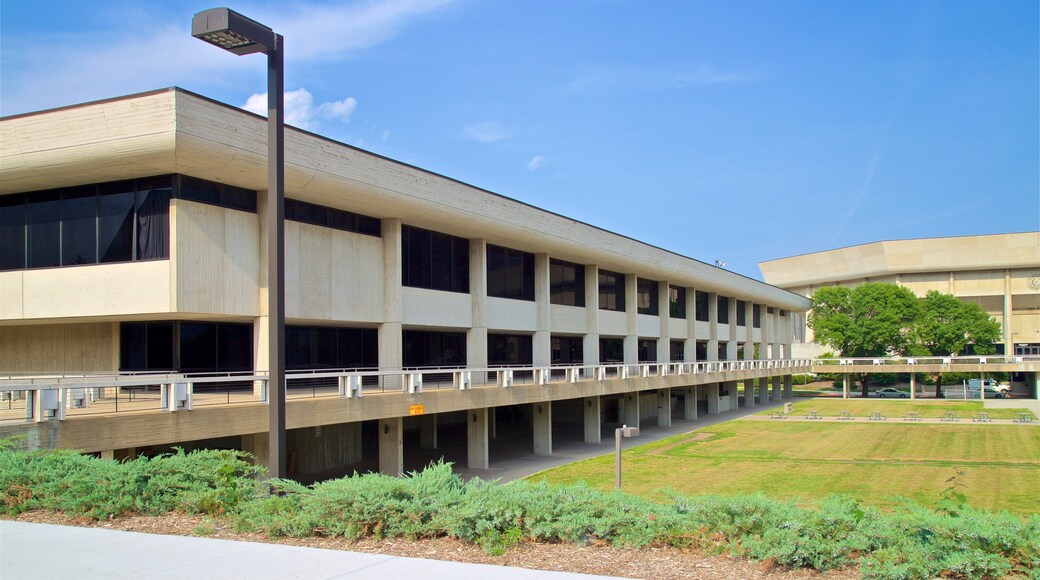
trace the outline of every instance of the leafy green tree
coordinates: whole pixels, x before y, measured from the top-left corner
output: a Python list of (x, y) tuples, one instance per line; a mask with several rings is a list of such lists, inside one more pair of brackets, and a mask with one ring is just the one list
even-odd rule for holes
[[(921, 354), (936, 356), (947, 356), (964, 354), (969, 345), (975, 354), (990, 354), (996, 351), (994, 345), (1001, 337), (1001, 326), (977, 304), (962, 302), (952, 295), (931, 290), (922, 299), (922, 316), (917, 326), (918, 346)], [(936, 396), (940, 396), (942, 377), (940, 373), (936, 377)]]
[[(916, 343), (915, 329), (922, 311), (920, 300), (908, 289), (894, 284), (876, 283), (867, 283), (852, 289), (841, 287), (825, 287), (815, 292), (813, 298), (814, 303), (808, 318), (808, 325), (814, 332), (816, 342), (833, 348), (846, 357), (876, 357), (906, 355), (912, 352)], [(866, 373), (859, 375), (863, 397), (868, 396), (870, 375)]]

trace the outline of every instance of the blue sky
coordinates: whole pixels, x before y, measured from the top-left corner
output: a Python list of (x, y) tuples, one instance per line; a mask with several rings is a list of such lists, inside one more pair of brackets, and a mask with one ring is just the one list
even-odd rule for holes
[[(1040, 230), (1040, 5), (1035, 0), (834, 2), (830, 1), (408, 0), (233, 2), (230, 6), (286, 35), (286, 85), (290, 122), (318, 133), (710, 263), (719, 258), (729, 269), (759, 279), (758, 261), (880, 240)], [(219, 4), (188, 1), (11, 2), (0, 4), (0, 113), (8, 115), (175, 85), (242, 107), (266, 91), (264, 58), (233, 56), (189, 37), (192, 14)]]

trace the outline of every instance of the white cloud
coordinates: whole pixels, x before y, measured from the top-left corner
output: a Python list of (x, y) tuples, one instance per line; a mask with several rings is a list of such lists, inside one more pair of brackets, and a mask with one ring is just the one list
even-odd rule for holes
[(530, 161), (527, 166), (528, 169), (533, 172), (538, 171), (542, 167), (547, 164), (548, 160), (544, 157), (540, 155), (535, 155)]
[(650, 70), (643, 67), (625, 66), (614, 66), (589, 68), (583, 71), (574, 79), (562, 88), (561, 92), (569, 94), (587, 94), (620, 91), (632, 91), (641, 92), (722, 84), (745, 83), (761, 80), (758, 76), (744, 73), (720, 72), (707, 65), (701, 64), (676, 70)]
[(488, 121), (490, 122), (483, 122), (475, 123), (464, 126), (463, 130), (469, 137), (479, 142), (494, 142), (509, 138), (512, 135), (503, 123)]
[(322, 103), (318, 108), (318, 111), (324, 118), (337, 119), (345, 123), (349, 122), (350, 117), (357, 107), (357, 102), (353, 97), (349, 97), (340, 101)]
[[(320, 128), (320, 123), (317, 118), (339, 119), (344, 122), (348, 122), (350, 116), (356, 108), (358, 102), (352, 97), (339, 101), (322, 103), (318, 107), (314, 107), (312, 94), (304, 87), (293, 91), (286, 92), (284, 96), (285, 122), (292, 126), (311, 131), (315, 131)], [(252, 94), (241, 108), (266, 117), (268, 93)]]
[(382, 141), (384, 142), (388, 141), (392, 133), (388, 130), (383, 130), (382, 135)]

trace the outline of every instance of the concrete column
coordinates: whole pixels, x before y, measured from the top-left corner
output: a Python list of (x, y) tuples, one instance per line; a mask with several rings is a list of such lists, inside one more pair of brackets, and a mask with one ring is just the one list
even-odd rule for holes
[(533, 356), (532, 361), (535, 366), (549, 366), (551, 362), (551, 322), (550, 287), (549, 254), (535, 254), (535, 273), (536, 329), (532, 342)]
[(379, 419), (378, 423), (379, 473), (394, 476), (400, 476), (403, 472), (403, 419), (399, 417)]
[(718, 295), (713, 292), (708, 294), (709, 326), (709, 338), (707, 348), (707, 361), (718, 361), (718, 349), (719, 345), (718, 332)]
[(792, 398), (793, 394), (793, 381), (791, 375), (785, 375), (784, 378), (784, 398), (788, 399)]
[(598, 395), (591, 397), (586, 397), (583, 399), (584, 419), (584, 441), (587, 443), (601, 443), (601, 399)]
[[(486, 308), (487, 300), (487, 241), (483, 239), (469, 239), (471, 314), (472, 324), (467, 333), (467, 366), (471, 368), (482, 368), (488, 365)], [(474, 384), (482, 384), (487, 380), (486, 373), (472, 373), (471, 379)]]
[(658, 281), (658, 293), (659, 335), (657, 345), (657, 361), (663, 363), (670, 362), (671, 357), (670, 338), (670, 287), (668, 281)]
[(269, 468), (270, 450), (270, 446), (269, 433), (265, 432), (243, 435), (241, 437), (241, 446), (242, 450), (253, 455), (254, 463)]
[(491, 407), (488, 411), (489, 435), (491, 439), (497, 439), (497, 407)]
[(627, 325), (626, 335), (623, 340), (624, 358), (625, 365), (632, 365), (639, 362), (638, 351), (638, 312), (637, 289), (637, 276), (634, 274), (625, 274), (625, 310)]
[(552, 421), (551, 417), (552, 409), (551, 401), (532, 403), (533, 451), (535, 455), (551, 455), (552, 451)]
[(696, 289), (689, 286), (686, 290), (686, 309), (687, 317), (686, 321), (687, 331), (687, 335), (684, 346), (684, 360), (687, 362), (696, 362)]
[(764, 405), (768, 403), (770, 399), (769, 394), (768, 379), (763, 377), (758, 380), (759, 394), (759, 403)]
[(710, 415), (719, 415), (720, 389), (720, 385), (717, 383), (704, 385), (707, 402), (707, 413)]
[(745, 407), (752, 408), (756, 406), (755, 379), (746, 379), (743, 381), (744, 391), (744, 399)]
[[(727, 345), (727, 360), (736, 360), (739, 341), (737, 337), (737, 326), (736, 322), (737, 302), (736, 297), (730, 297), (728, 303), (729, 329), (729, 337)], [(734, 402), (734, 410), (736, 407), (735, 400)]]
[(419, 422), (420, 448), (430, 450), (438, 448), (438, 420), (436, 414), (420, 415)]
[(671, 388), (665, 388), (657, 390), (657, 416), (658, 426), (672, 426), (671, 407)]
[(684, 397), (684, 420), (698, 420), (698, 408), (697, 404), (698, 390), (698, 386), (690, 386), (685, 388)]
[[(115, 450), (101, 450), (100, 453), (100, 458), (107, 460), (115, 460)], [(265, 435), (266, 437), (266, 432)]]
[[(381, 219), (381, 230), (383, 245), (383, 322), (378, 329), (378, 352), (379, 366), (381, 370), (401, 370), (403, 362), (402, 307), (402, 223), (399, 218)], [(403, 387), (402, 379), (398, 376), (381, 378), (383, 386), (393, 389)]]
[(482, 470), (488, 469), (489, 465), (488, 411), (487, 407), (467, 410), (467, 469)]
[[(911, 389), (910, 396), (911, 400), (916, 400), (916, 380), (915, 373), (910, 373), (910, 391)], [(952, 273), (951, 276), (952, 279)]]
[(730, 410), (737, 410), (739, 407), (739, 401), (737, 389), (737, 382), (732, 381), (727, 383), (728, 387), (730, 403)]
[(772, 379), (772, 400), (777, 401), (781, 400), (782, 396), (782, 381), (780, 376), (773, 376)]
[(292, 429), (288, 430), (286, 435), (286, 448), (293, 454), (295, 473), (300, 475), (317, 474), (330, 470), (359, 462), (362, 458), (362, 440), (361, 425), (358, 421)]
[(626, 393), (621, 400), (623, 408), (623, 423), (629, 427), (640, 427), (640, 395), (638, 391)]
[(842, 375), (842, 395), (843, 399), (849, 399), (848, 375), (847, 373)]
[[(1003, 313), (1002, 329), (1003, 333), (1003, 340), (1005, 347), (1005, 356), (1014, 356), (1014, 350), (1012, 328), (1012, 302), (1011, 287), (1010, 270), (1005, 270), (1004, 290)], [(984, 389), (980, 392), (984, 392)]]
[(583, 364), (587, 366), (596, 365), (600, 363), (598, 323), (599, 318), (598, 265), (585, 265), (585, 273), (586, 333), (583, 337)]

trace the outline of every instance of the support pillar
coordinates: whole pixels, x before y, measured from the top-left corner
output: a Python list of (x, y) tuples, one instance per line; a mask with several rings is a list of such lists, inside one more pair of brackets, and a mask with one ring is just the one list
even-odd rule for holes
[(436, 449), (438, 445), (438, 420), (436, 414), (420, 415), (419, 422), (420, 448), (430, 450)]
[(772, 379), (772, 388), (773, 392), (772, 396), (772, 400), (777, 401), (781, 400), (782, 396), (782, 382), (781, 377), (775, 375)]
[(491, 407), (488, 411), (489, 435), (491, 439), (497, 439), (497, 407)]
[(785, 375), (783, 380), (784, 386), (784, 398), (788, 399), (792, 398), (793, 394), (793, 381), (791, 375)]
[(598, 395), (591, 397), (587, 397), (583, 399), (584, 420), (584, 439), (585, 443), (601, 443), (601, 399)]
[(698, 408), (697, 403), (698, 387), (694, 386), (690, 386), (685, 389), (684, 398), (684, 419), (696, 421), (698, 418)]
[(849, 395), (848, 380), (848, 374), (842, 374), (842, 395), (843, 399), (848, 399)]
[(255, 464), (264, 466), (265, 468), (269, 467), (269, 437), (267, 431), (259, 433), (242, 435), (240, 444), (243, 451), (250, 453), (253, 457)]
[(717, 383), (706, 385), (707, 413), (710, 415), (719, 415), (720, 391), (720, 385)]
[(911, 400), (916, 400), (916, 380), (915, 373), (910, 373), (910, 396)]
[(379, 472), (386, 475), (397, 476), (403, 474), (403, 419), (399, 417), (382, 419), (378, 420)]
[(621, 401), (623, 406), (623, 423), (629, 427), (640, 427), (640, 410), (639, 391), (625, 394)]
[(657, 422), (658, 426), (664, 426), (669, 427), (672, 425), (671, 410), (671, 388), (665, 388), (657, 390)]
[(769, 396), (768, 379), (763, 377), (758, 380), (759, 398), (759, 403), (764, 405), (769, 403), (770, 398)]
[(488, 408), (471, 409), (467, 413), (468, 417), (467, 424), (467, 468), (473, 470), (487, 470), (489, 465), (488, 418)]
[(551, 401), (532, 403), (533, 451), (535, 455), (551, 455), (552, 451), (552, 421), (551, 417), (552, 407)]
[(745, 407), (752, 408), (756, 406), (755, 382), (754, 379), (746, 379), (743, 381), (744, 391), (744, 399)]
[(729, 395), (728, 394), (729, 402), (729, 410), (734, 411), (739, 408), (739, 400), (736, 381), (731, 381), (727, 383), (728, 387), (727, 388)]

